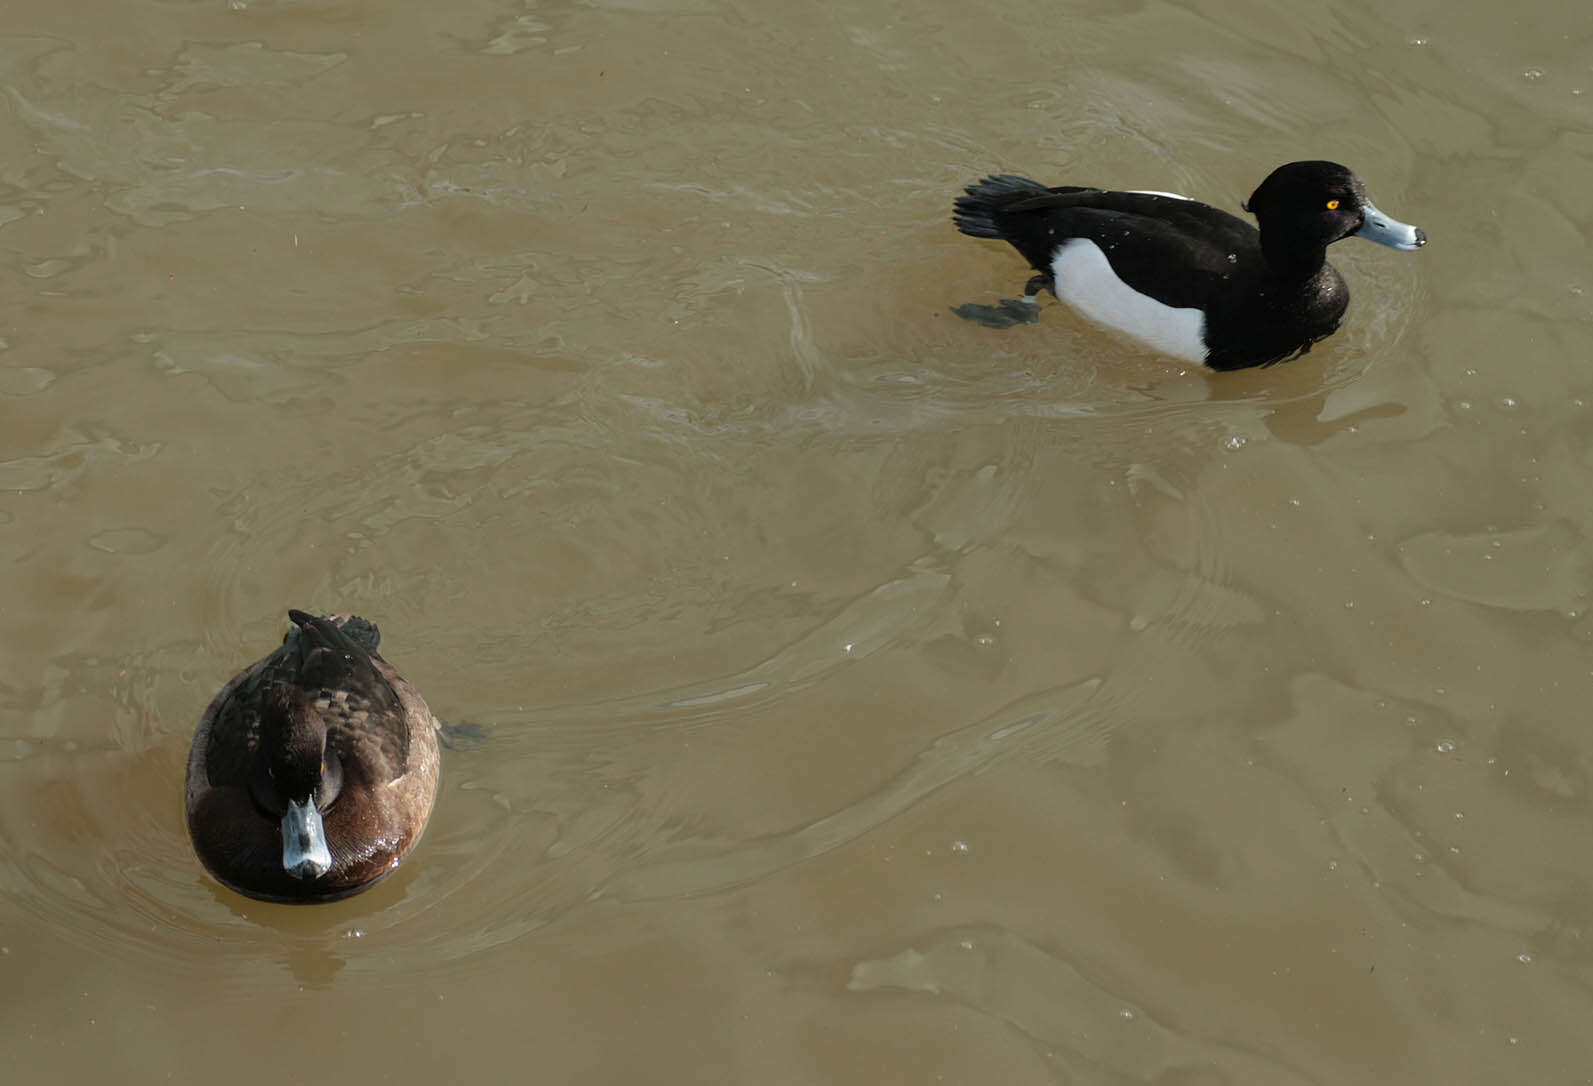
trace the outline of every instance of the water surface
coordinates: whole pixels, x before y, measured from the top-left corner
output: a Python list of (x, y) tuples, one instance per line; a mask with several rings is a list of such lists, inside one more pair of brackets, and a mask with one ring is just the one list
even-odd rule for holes
[[(79, 1079), (280, 1081), (283, 1069), (397, 1082), (488, 1080), (530, 1071), (545, 1082), (1579, 1082), (1588, 1076), (1584, 1030), (1593, 1007), (1589, 606), (1592, 459), (1593, 16), (1544, 5), (1158, 3), (738, 5), (712, 0), (14, 3), (0, 39), (0, 556), (0, 961), (7, 972), (0, 1040), (19, 1083)], [(997, 332), (955, 319), (951, 306), (1013, 296), (1027, 276), (1013, 252), (955, 234), (950, 198), (983, 172), (1184, 192), (1234, 210), (1273, 165), (1312, 156), (1351, 164), (1383, 209), (1430, 232), (1417, 255), (1348, 242), (1332, 252), (1354, 295), (1345, 329), (1291, 365), (1222, 376), (1187, 371), (1048, 306), (1037, 325)], [(438, 812), (413, 860), (369, 894), (315, 910), (256, 904), (217, 887), (190, 854), (180, 808), (186, 748), (199, 712), (227, 677), (275, 643), (289, 607), (359, 611), (440, 715), (491, 729), (481, 748), (446, 753)]]

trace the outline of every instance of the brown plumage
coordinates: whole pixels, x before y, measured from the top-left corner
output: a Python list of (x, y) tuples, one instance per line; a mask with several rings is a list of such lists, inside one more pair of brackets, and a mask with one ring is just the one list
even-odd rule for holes
[(291, 626), (280, 647), (230, 680), (205, 709), (193, 740), (187, 773), (186, 805), (189, 833), (201, 862), (222, 884), (253, 898), (294, 903), (331, 901), (367, 888), (396, 867), (421, 837), (434, 802), (439, 776), (438, 724), (421, 696), (376, 651), (380, 635), (375, 625), (354, 616), (318, 617), (290, 610)]

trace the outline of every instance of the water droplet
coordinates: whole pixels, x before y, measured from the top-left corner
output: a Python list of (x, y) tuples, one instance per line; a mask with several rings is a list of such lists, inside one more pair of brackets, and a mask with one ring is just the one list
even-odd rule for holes
[(969, 853), (969, 846), (965, 841), (959, 840), (954, 840), (950, 846), (952, 851), (958, 853)]
[(1540, 80), (1544, 77), (1545, 73), (1541, 68), (1531, 67), (1524, 70), (1522, 73), (1523, 78), (1532, 81)]
[(1424, 47), (1430, 44), (1430, 39), (1425, 37), (1417, 37), (1410, 39), (1409, 44), (1416, 47)]
[(1506, 396), (1501, 399), (1500, 403), (1503, 408), (1508, 409), (1514, 409), (1517, 405), (1517, 401), (1514, 397)]
[(1241, 435), (1233, 435), (1224, 440), (1224, 446), (1231, 450), (1236, 450), (1244, 447), (1247, 443), (1247, 438)]
[(1126, 1020), (1133, 1020), (1136, 1016), (1134, 1009), (1125, 1007), (1120, 1010), (1120, 1016)]
[(1226, 258), (1228, 263), (1232, 264), (1237, 263), (1237, 257), (1236, 253), (1229, 253)]
[(1523, 952), (1517, 955), (1517, 960), (1524, 964), (1530, 964), (1533, 960), (1533, 955), (1529, 952)]
[(1440, 741), (1436, 746), (1436, 750), (1440, 753), (1452, 753), (1455, 749), (1455, 744), (1451, 741)]

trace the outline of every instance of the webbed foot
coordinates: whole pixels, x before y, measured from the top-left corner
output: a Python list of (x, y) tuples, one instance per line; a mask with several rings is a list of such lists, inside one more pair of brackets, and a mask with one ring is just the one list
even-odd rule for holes
[(482, 725), (466, 722), (454, 724), (438, 720), (438, 738), (443, 747), (457, 751), (472, 750), (482, 746), (490, 735), (490, 730)]
[(1007, 328), (1015, 325), (1037, 323), (1040, 308), (1032, 295), (1019, 299), (1002, 299), (994, 306), (975, 303), (966, 303), (953, 307), (952, 311), (961, 318), (991, 328)]

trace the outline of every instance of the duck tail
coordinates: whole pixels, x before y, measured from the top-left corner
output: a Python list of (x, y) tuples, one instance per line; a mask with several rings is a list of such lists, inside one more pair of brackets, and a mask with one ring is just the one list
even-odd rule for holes
[(965, 194), (956, 198), (953, 217), (955, 225), (963, 233), (975, 237), (1003, 239), (1007, 236), (996, 223), (996, 215), (1012, 203), (1049, 193), (1049, 189), (1040, 183), (1017, 175), (1003, 174), (989, 176), (965, 187)]
[(298, 681), (307, 686), (331, 689), (348, 683), (357, 669), (370, 667), (368, 651), (331, 620), (296, 610), (289, 610), (289, 619), (298, 629), (289, 635), (296, 640), (296, 664)]

